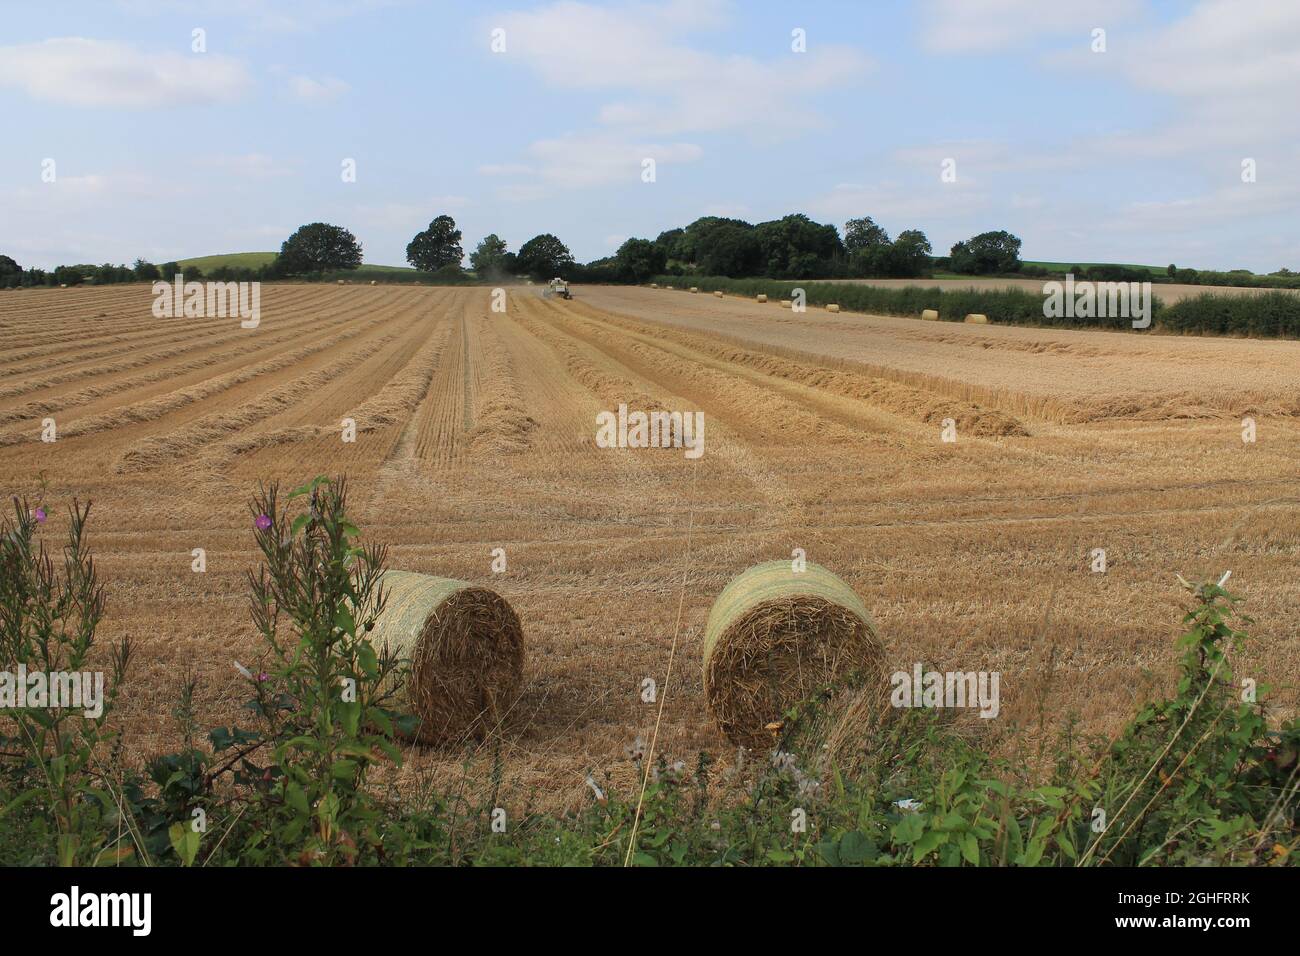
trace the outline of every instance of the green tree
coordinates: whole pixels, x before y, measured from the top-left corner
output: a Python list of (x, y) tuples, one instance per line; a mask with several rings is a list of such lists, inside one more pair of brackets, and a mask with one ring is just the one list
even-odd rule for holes
[(995, 274), (1013, 272), (1019, 268), (1021, 240), (1008, 232), (1002, 230), (982, 233), (953, 246), (950, 253), (951, 267), (953, 271), (966, 274)]
[(441, 214), (431, 222), (427, 229), (416, 234), (406, 248), (406, 257), (409, 264), (421, 271), (433, 272), (450, 265), (459, 266), (464, 256), (461, 244), (462, 234), (452, 217)]
[(480, 278), (502, 278), (512, 274), (516, 257), (507, 251), (507, 243), (495, 234), (490, 234), (482, 240), (470, 255), (471, 267)]
[(358, 268), (362, 261), (362, 248), (352, 233), (345, 228), (320, 222), (303, 225), (282, 244), (278, 261), (285, 275), (299, 275)]
[(724, 222), (707, 230), (707, 239), (698, 241), (695, 263), (702, 274), (732, 277), (742, 277), (760, 274), (762, 270), (762, 248), (752, 226), (730, 222)]
[(851, 274), (859, 276), (884, 276), (891, 274), (892, 262), (892, 247), (890, 238), (885, 229), (877, 224), (869, 217), (862, 217), (846, 222), (844, 244), (849, 254)]
[(660, 233), (653, 243), (665, 254), (666, 260), (684, 260), (681, 244), (686, 230), (679, 228), (675, 228)]
[(890, 239), (885, 229), (874, 222), (871, 217), (863, 217), (849, 220), (845, 225), (844, 238), (844, 245), (851, 252), (861, 249), (877, 248), (889, 244)]
[(792, 214), (777, 220), (760, 223), (753, 229), (759, 244), (766, 274), (775, 277), (808, 278), (824, 273), (832, 261), (843, 254), (844, 248), (834, 226), (816, 223), (804, 214)]
[(133, 265), (133, 269), (136, 279), (144, 281), (156, 281), (160, 279), (161, 275), (159, 268), (155, 265), (140, 258), (138, 258)]
[(929, 266), (932, 249), (928, 238), (920, 230), (903, 230), (890, 247), (888, 255), (888, 274), (893, 277), (912, 278), (923, 275)]
[(517, 257), (517, 266), (526, 274), (535, 279), (541, 280), (563, 275), (564, 270), (573, 266), (574, 261), (569, 249), (553, 234), (541, 234), (528, 241), (521, 247)]
[(650, 240), (631, 238), (624, 242), (616, 252), (615, 263), (618, 276), (625, 281), (637, 283), (644, 282), (652, 276), (660, 274), (666, 266), (667, 257), (663, 249)]

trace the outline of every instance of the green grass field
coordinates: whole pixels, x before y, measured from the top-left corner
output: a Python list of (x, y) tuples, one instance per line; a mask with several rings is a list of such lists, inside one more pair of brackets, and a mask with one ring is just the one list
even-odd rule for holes
[[(277, 257), (277, 252), (245, 252), (241, 253), (195, 257), (177, 261), (182, 268), (197, 268), (206, 274), (221, 267), (256, 269), (273, 261)], [(358, 277), (368, 274), (383, 273), (407, 273), (416, 271), (408, 267), (367, 264), (362, 265), (356, 272)]]

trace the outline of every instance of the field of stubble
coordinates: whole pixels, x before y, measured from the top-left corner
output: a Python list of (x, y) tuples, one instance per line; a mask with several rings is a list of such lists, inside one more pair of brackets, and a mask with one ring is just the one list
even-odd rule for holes
[[(590, 768), (633, 776), (623, 748), (650, 730), (656, 711), (638, 696), (644, 676), (664, 684), (679, 602), (684, 612), (658, 747), (672, 759), (729, 751), (702, 702), (700, 636), (713, 597), (743, 567), (799, 549), (847, 579), (874, 612), (892, 671), (921, 660), (942, 670), (1000, 670), (1002, 714), (986, 728), (999, 748), (1034, 748), (1076, 713), (1086, 731), (1115, 731), (1143, 695), (1170, 682), (1181, 602), (1174, 575), (1232, 574), (1257, 623), (1238, 674), (1279, 686), (1280, 715), (1294, 715), (1297, 702), (1300, 523), (1300, 343), (966, 326), (822, 312), (662, 290), (578, 287), (573, 302), (542, 300), (533, 288), (511, 288), (506, 314), (491, 313), (488, 289), (266, 286), (259, 329), (242, 330), (237, 320), (153, 319), (148, 287), (0, 292), (0, 489), (32, 495), (44, 473), (55, 541), (71, 496), (95, 501), (89, 532), (110, 598), (102, 640), (132, 634), (138, 654), (117, 716), (133, 761), (177, 746), (172, 710), (184, 680), (196, 677), (203, 724), (245, 721), (243, 684), (232, 664), (258, 662), (243, 577), (255, 557), (246, 500), (260, 478), (296, 484), (320, 472), (351, 476), (354, 517), (366, 536), (389, 543), (391, 566), (467, 579), (496, 589), (511, 601), (526, 627), (525, 685), (500, 738), (507, 788), (552, 805), (578, 800)], [(597, 448), (594, 416), (619, 405), (705, 412), (705, 454), (694, 462), (677, 450)], [(487, 773), (485, 751), (410, 749), (402, 777), (456, 778)], [(508, 572), (491, 574), (492, 548), (506, 549)], [(1107, 573), (1090, 572), (1092, 549), (1106, 549)], [(42, 418), (56, 419), (58, 441), (41, 442)], [(340, 441), (342, 418), (356, 419), (356, 443)], [(192, 549), (207, 549), (207, 573), (192, 572)], [(1257, 441), (1242, 442), (1243, 417), (1256, 419)], [(939, 440), (947, 418), (956, 421), (957, 442)]]

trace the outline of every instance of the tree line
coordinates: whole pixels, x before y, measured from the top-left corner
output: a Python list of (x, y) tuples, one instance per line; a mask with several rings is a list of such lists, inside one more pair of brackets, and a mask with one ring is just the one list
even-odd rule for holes
[[(470, 273), (464, 267), (463, 235), (451, 215), (439, 215), (412, 237), (405, 250), (408, 264), (435, 282), (480, 281), (496, 282), (525, 277), (541, 281), (560, 276), (571, 281), (594, 283), (643, 283), (657, 275), (789, 279), (881, 278), (924, 278), (941, 271), (974, 276), (1018, 275), (1043, 278), (1050, 274), (1044, 266), (1021, 262), (1021, 239), (1005, 230), (987, 231), (953, 244), (947, 256), (934, 256), (930, 241), (920, 229), (905, 229), (893, 237), (869, 216), (847, 220), (843, 231), (799, 213), (755, 224), (735, 218), (704, 216), (683, 227), (666, 230), (654, 238), (629, 238), (611, 255), (583, 264), (576, 261), (566, 244), (549, 232), (532, 237), (515, 252), (496, 233), (485, 236), (468, 255)], [(353, 233), (341, 226), (317, 221), (302, 226), (284, 241), (274, 261), (258, 267), (220, 266), (206, 276), (195, 266), (185, 267), (186, 278), (232, 280), (321, 279), (362, 267), (362, 246)], [(138, 259), (134, 265), (65, 265), (50, 271), (23, 268), (11, 258), (0, 254), (0, 288), (167, 280), (181, 270), (174, 261), (160, 266)], [(1110, 281), (1167, 281), (1246, 286), (1300, 287), (1300, 277), (1285, 269), (1264, 277), (1247, 272), (1201, 272), (1169, 266), (1163, 278), (1141, 268), (1106, 264), (1072, 267), (1075, 278)], [(398, 273), (385, 277), (398, 282), (410, 273)]]

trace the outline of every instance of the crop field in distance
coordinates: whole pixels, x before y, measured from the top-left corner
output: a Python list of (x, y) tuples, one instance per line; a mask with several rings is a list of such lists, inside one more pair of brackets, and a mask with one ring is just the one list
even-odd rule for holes
[[(296, 485), (320, 473), (350, 475), (355, 519), (366, 538), (389, 543), (391, 567), (466, 579), (498, 590), (520, 613), (527, 643), (524, 686), (502, 729), (505, 786), (557, 807), (578, 803), (588, 769), (611, 768), (629, 784), (635, 771), (624, 749), (651, 729), (656, 711), (639, 696), (647, 676), (667, 695), (658, 749), (671, 760), (731, 751), (703, 704), (699, 640), (713, 598), (739, 570), (798, 550), (845, 578), (875, 615), (890, 671), (923, 661), (942, 670), (1000, 670), (1002, 718), (980, 728), (1002, 753), (1052, 739), (1072, 713), (1086, 732), (1113, 732), (1144, 697), (1172, 681), (1181, 592), (1174, 576), (1231, 575), (1257, 625), (1237, 673), (1274, 686), (1281, 716), (1295, 715), (1300, 652), (1296, 629), (1300, 427), (1300, 342), (976, 326), (824, 312), (649, 288), (576, 287), (573, 301), (544, 299), (535, 287), (509, 287), (505, 313), (492, 312), (489, 288), (267, 285), (256, 330), (229, 319), (151, 319), (148, 285), (0, 293), (0, 485), (34, 495), (44, 473), (49, 501), (93, 498), (90, 534), (110, 602), (98, 647), (130, 633), (138, 646), (129, 686), (116, 711), (130, 761), (175, 748), (178, 731), (166, 718), (187, 675), (196, 677), (199, 725), (248, 722), (235, 661), (256, 665), (261, 647), (248, 618), (245, 572), (257, 562), (246, 501), (260, 479)], [(606, 449), (595, 444), (596, 415), (621, 405), (705, 412), (704, 454), (692, 461), (679, 449)], [(460, 749), (410, 747), (399, 783), (426, 776), (487, 773), (489, 759), (471, 743)], [(675, 669), (663, 685), (680, 598), (684, 609)], [(506, 550), (506, 572), (491, 572), (494, 548)], [(56, 420), (57, 441), (41, 441), (44, 418)], [(342, 419), (356, 420), (356, 442), (342, 441)], [(207, 572), (191, 571), (195, 548), (206, 550)], [(1092, 570), (1094, 548), (1106, 551), (1106, 572)], [(944, 419), (955, 422), (956, 441), (941, 440)], [(1243, 419), (1255, 421), (1255, 441), (1243, 441)]]

